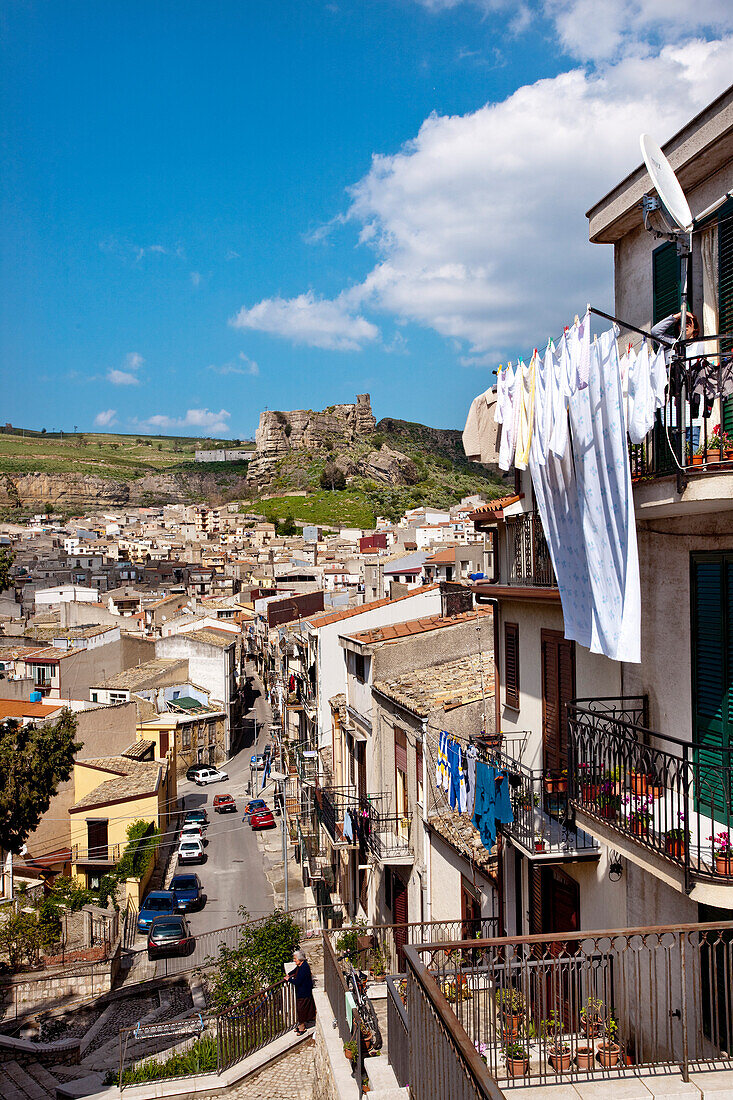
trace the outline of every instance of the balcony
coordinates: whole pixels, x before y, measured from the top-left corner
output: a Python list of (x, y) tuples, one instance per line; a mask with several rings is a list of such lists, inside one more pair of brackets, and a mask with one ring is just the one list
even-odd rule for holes
[(512, 757), (510, 744), (508, 754), (504, 752), (497, 754), (497, 763), (508, 771), (514, 822), (500, 826), (500, 830), (524, 855), (533, 860), (551, 862), (596, 859), (600, 856), (600, 845), (594, 837), (576, 826), (568, 791), (568, 775), (564, 773), (529, 768)]
[(374, 859), (380, 864), (396, 866), (413, 864), (415, 856), (410, 844), (410, 834), (412, 815), (387, 815), (374, 810), (370, 822), (368, 840), (369, 849)]
[[(316, 788), (315, 800), (319, 818), (327, 834), (330, 844), (336, 848), (358, 847), (363, 827), (363, 836), (365, 840), (368, 834), (374, 807), (369, 800), (358, 797), (353, 787), (349, 786), (336, 787), (331, 786)], [(348, 824), (345, 817), (348, 811), (349, 817)]]
[(510, 557), (509, 568), (509, 584), (513, 586), (553, 588), (557, 586), (549, 551), (539, 515), (535, 512), (528, 512), (515, 517), (506, 517), (507, 551)]
[(488, 1097), (499, 1100), (515, 1088), (537, 1087), (542, 1098), (548, 1098), (547, 1086), (559, 1086), (559, 1095), (601, 1096), (706, 1095), (733, 1082), (733, 1009), (729, 993), (733, 985), (733, 921), (714, 923), (457, 941), (407, 944), (403, 949), (406, 975), (396, 988), (403, 1003), (398, 1026), (389, 1028), (388, 1055), (414, 1100), (446, 1096), (463, 1100)]
[(73, 863), (112, 865), (119, 861), (124, 846), (119, 843), (113, 844), (102, 844), (92, 847), (73, 845), (71, 849), (71, 857)]
[[(578, 815), (609, 844), (621, 837), (647, 869), (692, 893), (697, 882), (733, 888), (733, 770), (728, 754), (707, 746), (666, 737), (645, 727), (646, 700), (635, 698), (577, 700), (568, 707), (571, 799)], [(695, 900), (705, 900), (698, 888)]]

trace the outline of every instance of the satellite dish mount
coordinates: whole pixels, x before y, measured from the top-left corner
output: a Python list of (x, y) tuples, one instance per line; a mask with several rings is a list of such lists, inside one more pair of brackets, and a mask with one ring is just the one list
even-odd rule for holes
[[(640, 139), (641, 152), (657, 195), (645, 194), (641, 202), (645, 228), (657, 238), (665, 239), (675, 244), (678, 254), (683, 261), (683, 273), (681, 293), (681, 313), (680, 332), (684, 335), (686, 328), (689, 265), (691, 250), (691, 237), (694, 221), (684, 192), (668, 160), (655, 141), (647, 134), (641, 134)], [(651, 214), (658, 211), (665, 229), (660, 229), (650, 224)]]

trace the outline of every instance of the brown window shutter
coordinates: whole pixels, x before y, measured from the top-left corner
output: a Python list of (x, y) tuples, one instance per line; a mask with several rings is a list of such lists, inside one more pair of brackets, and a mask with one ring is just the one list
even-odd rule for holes
[(542, 880), (542, 868), (530, 861), (528, 865), (529, 889), (529, 935), (540, 935), (543, 931)]
[(505, 704), (515, 709), (519, 707), (519, 628), (517, 623), (505, 622)]
[(406, 735), (404, 731), (396, 727), (394, 731), (395, 737), (395, 767), (407, 775), (407, 750)]
[(567, 767), (568, 751), (568, 726), (567, 705), (569, 701), (575, 697), (575, 652), (574, 643), (564, 640), (559, 644), (558, 667), (560, 712), (559, 717), (559, 735), (558, 739), (562, 761), (561, 768)]
[(423, 750), (422, 743), (418, 742), (416, 745), (416, 765), (417, 781), (421, 786), (423, 783)]
[(542, 714), (544, 761), (545, 769), (552, 772), (560, 772), (559, 717), (558, 676), (558, 646), (555, 638), (542, 636), (541, 645), (542, 667)]

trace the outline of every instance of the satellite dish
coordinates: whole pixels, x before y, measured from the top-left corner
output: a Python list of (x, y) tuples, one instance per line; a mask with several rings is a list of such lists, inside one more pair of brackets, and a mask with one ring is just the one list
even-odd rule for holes
[(689, 234), (692, 230), (693, 218), (683, 190), (668, 160), (654, 140), (647, 134), (641, 134), (640, 143), (642, 155), (653, 184), (662, 203), (682, 231)]

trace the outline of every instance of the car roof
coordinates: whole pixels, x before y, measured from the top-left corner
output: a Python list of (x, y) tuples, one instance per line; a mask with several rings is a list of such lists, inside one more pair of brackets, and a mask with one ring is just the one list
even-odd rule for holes
[(185, 846), (190, 847), (196, 845), (202, 846), (201, 840), (195, 837), (186, 837), (181, 840), (181, 846)]
[(151, 931), (167, 924), (175, 923), (182, 926), (185, 926), (185, 919), (182, 915), (175, 914), (155, 918), (151, 925)]
[(187, 872), (174, 875), (171, 881), (171, 886), (178, 881), (185, 880), (188, 882), (192, 882), (199, 886), (200, 883), (198, 877), (198, 875), (193, 872)]

